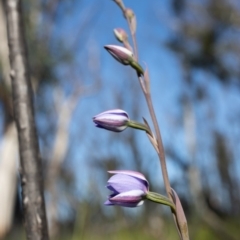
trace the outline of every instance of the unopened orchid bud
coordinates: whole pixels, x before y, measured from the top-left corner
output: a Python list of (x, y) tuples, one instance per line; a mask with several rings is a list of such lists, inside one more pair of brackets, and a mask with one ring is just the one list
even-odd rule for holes
[(127, 49), (127, 48), (115, 45), (107, 45), (103, 47), (116, 59), (116, 60), (125, 65), (129, 65), (134, 59), (133, 58), (133, 53)]
[(116, 170), (114, 171), (109, 171), (109, 173), (114, 174), (108, 181), (108, 183), (107, 188), (113, 192), (105, 203), (105, 205), (117, 205), (125, 207), (136, 207), (142, 205), (147, 194), (149, 190), (149, 184), (144, 175), (138, 172), (131, 171), (125, 170)]
[(130, 21), (135, 15), (132, 9), (128, 8), (126, 8), (124, 12), (125, 12), (125, 17), (129, 19)]
[(133, 54), (131, 51), (124, 47), (115, 45), (105, 45), (104, 47), (116, 60), (125, 65), (129, 65), (137, 71), (138, 76), (140, 76), (144, 74), (143, 68), (140, 65), (137, 61), (135, 61)]
[(115, 110), (111, 110), (103, 112), (93, 117), (93, 120), (96, 125), (96, 127), (103, 128), (112, 131), (116, 132), (120, 132), (124, 130), (128, 127), (129, 118), (127, 113), (125, 111), (118, 109), (113, 109)]
[(124, 43), (127, 39), (128, 38), (127, 34), (124, 29), (120, 28), (115, 28), (114, 31), (115, 36), (119, 42)]
[(126, 19), (127, 18), (130, 25), (130, 29), (132, 34), (135, 34), (137, 25), (136, 17), (132, 9), (128, 8), (127, 7), (124, 11), (124, 15)]
[(103, 128), (112, 131), (116, 132), (120, 132), (124, 130), (128, 127), (136, 129), (145, 131), (149, 134), (152, 135), (151, 130), (148, 125), (144, 124), (131, 120), (126, 112), (120, 109), (115, 109), (113, 110), (109, 110), (101, 113), (92, 118), (94, 119), (93, 120), (96, 125), (96, 127)]
[(143, 174), (138, 172), (126, 170), (116, 170), (112, 171), (109, 171), (109, 173), (114, 174), (108, 181), (107, 188), (113, 192), (111, 193), (104, 205), (117, 205), (125, 207), (137, 207), (143, 204), (146, 199), (156, 203), (166, 205), (170, 207), (175, 211), (175, 205), (166, 197), (160, 194), (149, 191), (149, 183)]

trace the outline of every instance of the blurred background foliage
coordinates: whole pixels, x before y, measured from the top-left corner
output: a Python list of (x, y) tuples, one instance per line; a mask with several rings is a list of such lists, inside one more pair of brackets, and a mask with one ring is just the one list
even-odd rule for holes
[[(42, 0), (37, 2), (25, 0), (23, 6), (31, 76), (35, 94), (35, 111), (44, 170), (46, 205), (51, 239), (150, 239), (178, 239), (169, 209), (147, 202), (141, 207), (134, 209), (125, 209), (118, 207), (103, 207), (108, 192), (105, 188), (108, 177), (107, 170), (118, 169), (130, 169), (142, 172), (149, 180), (153, 191), (164, 192), (160, 168), (157, 157), (144, 133), (128, 129), (120, 134), (108, 132), (94, 127), (91, 118), (99, 112), (113, 108), (121, 108), (127, 111), (132, 119), (141, 121), (142, 115), (149, 120), (149, 115), (135, 75), (130, 68), (122, 66), (114, 61), (101, 47), (105, 44), (117, 43), (112, 32), (113, 28), (120, 27), (127, 29), (127, 25), (113, 1)], [(163, 136), (171, 184), (180, 196), (188, 220), (191, 239), (239, 239), (240, 231), (240, 80), (240, 2), (236, 0), (208, 0), (134, 1), (126, 0), (125, 4), (135, 11), (138, 23), (137, 35), (139, 43), (140, 63), (144, 66), (146, 62), (150, 71), (153, 98)], [(25, 239), (21, 205), (21, 189), (19, 184), (17, 147), (12, 114), (11, 89), (9, 74), (8, 51), (3, 7), (0, 3), (0, 142), (0, 206), (0, 239)]]

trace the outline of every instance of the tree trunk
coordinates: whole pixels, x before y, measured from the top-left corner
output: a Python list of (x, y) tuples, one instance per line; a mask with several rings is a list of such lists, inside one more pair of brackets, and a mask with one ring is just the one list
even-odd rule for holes
[(36, 240), (48, 240), (48, 234), (43, 189), (42, 168), (35, 123), (34, 121), (33, 98), (32, 86), (30, 80), (26, 46), (24, 36), (24, 31), (21, 8), (21, 0), (4, 0), (7, 24), (9, 50), (11, 70), (10, 74), (12, 83), (12, 92), (14, 115), (16, 123), (18, 135), (20, 159), (20, 170), (22, 190), (23, 207), (24, 211), (27, 239)]

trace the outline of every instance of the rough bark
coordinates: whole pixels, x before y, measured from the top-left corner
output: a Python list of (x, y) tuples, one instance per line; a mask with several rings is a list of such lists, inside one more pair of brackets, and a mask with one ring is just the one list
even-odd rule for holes
[(12, 85), (12, 94), (14, 114), (18, 135), (20, 159), (20, 170), (22, 190), (22, 195), (27, 239), (32, 240), (48, 239), (48, 235), (44, 197), (43, 192), (42, 169), (35, 123), (34, 119), (33, 98), (32, 86), (30, 80), (26, 46), (24, 35), (24, 27), (22, 21), (21, 0), (4, 0), (7, 25), (8, 39), (11, 69), (10, 73)]

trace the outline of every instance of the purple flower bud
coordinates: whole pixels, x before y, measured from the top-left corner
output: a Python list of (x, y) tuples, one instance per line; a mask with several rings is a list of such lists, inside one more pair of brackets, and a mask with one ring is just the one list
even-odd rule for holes
[(127, 207), (136, 207), (142, 205), (147, 194), (149, 190), (149, 184), (145, 177), (141, 173), (132, 171), (122, 170), (118, 170), (114, 171), (109, 171), (109, 173), (114, 174), (108, 181), (108, 183), (107, 188), (112, 191), (112, 193), (109, 197), (107, 201), (106, 200), (105, 205), (117, 205)]
[(126, 18), (130, 19), (131, 20), (135, 15), (132, 9), (128, 8), (125, 9), (125, 14)]
[(129, 118), (127, 113), (124, 111), (120, 109), (113, 109), (115, 110), (111, 110), (103, 112), (93, 117), (93, 120), (96, 125), (96, 127), (103, 128), (112, 131), (116, 132), (120, 132), (124, 130), (128, 127)]
[(116, 59), (116, 60), (125, 65), (129, 65), (133, 60), (133, 53), (129, 50), (127, 48), (115, 45), (107, 45), (103, 47)]
[(122, 43), (126, 41), (128, 37), (127, 34), (124, 29), (120, 28), (115, 28), (114, 31), (115, 36), (119, 42), (123, 42)]

